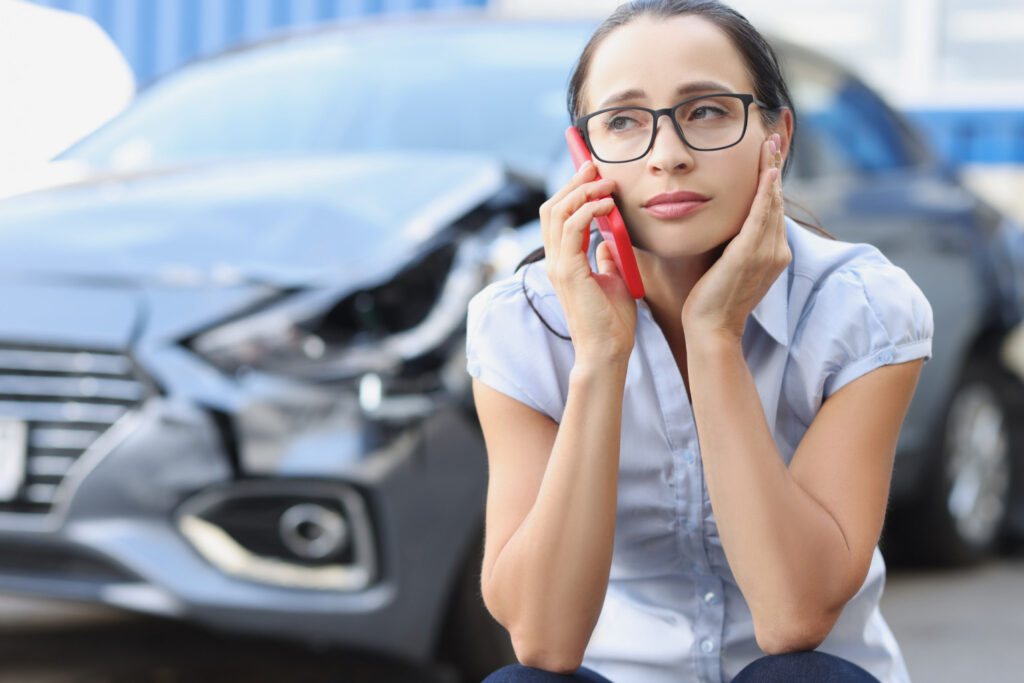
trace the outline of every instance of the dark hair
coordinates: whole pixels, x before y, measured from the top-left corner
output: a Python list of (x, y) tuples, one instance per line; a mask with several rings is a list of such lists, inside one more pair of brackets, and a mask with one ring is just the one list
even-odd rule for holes
[[(797, 130), (797, 115), (775, 51), (768, 41), (750, 23), (742, 14), (716, 0), (635, 0), (618, 7), (595, 31), (581, 53), (573, 70), (569, 83), (567, 101), (570, 119), (574, 124), (582, 114), (583, 90), (593, 56), (604, 39), (615, 30), (642, 17), (667, 18), (688, 15), (700, 16), (714, 24), (727, 35), (743, 57), (756, 97), (768, 106), (758, 108), (765, 127), (770, 127), (778, 122), (782, 110), (788, 108), (793, 114), (793, 140)], [(815, 220), (814, 225), (791, 216), (794, 221), (831, 239), (836, 238), (824, 230), (812, 212), (801, 206), (803, 210)], [(525, 257), (517, 267), (516, 272), (525, 265), (538, 261), (544, 257), (544, 250), (541, 246)], [(793, 157), (792, 144), (781, 173), (785, 177)], [(570, 339), (554, 330), (541, 318), (550, 331), (562, 338)], [(525, 294), (525, 277), (523, 287)]]

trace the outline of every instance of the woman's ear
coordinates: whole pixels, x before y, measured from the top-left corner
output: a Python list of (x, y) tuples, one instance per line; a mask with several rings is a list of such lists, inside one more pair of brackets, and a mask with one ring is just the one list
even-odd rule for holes
[(778, 133), (781, 138), (781, 150), (783, 162), (785, 162), (789, 152), (793, 128), (793, 115), (792, 110), (787, 107), (783, 107), (780, 111), (779, 119), (773, 127), (773, 132)]

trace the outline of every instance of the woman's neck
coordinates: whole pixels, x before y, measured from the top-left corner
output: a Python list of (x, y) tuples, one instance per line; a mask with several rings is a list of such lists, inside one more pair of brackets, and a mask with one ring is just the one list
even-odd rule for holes
[(662, 257), (640, 249), (636, 250), (637, 262), (645, 288), (645, 299), (659, 325), (669, 340), (682, 339), (682, 323), (681, 316), (683, 304), (695, 284), (722, 254), (725, 244), (703, 254), (673, 258)]

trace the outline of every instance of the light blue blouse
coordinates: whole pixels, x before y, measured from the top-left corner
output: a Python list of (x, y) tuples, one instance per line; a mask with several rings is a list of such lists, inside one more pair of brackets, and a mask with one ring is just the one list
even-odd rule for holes
[[(640, 300), (635, 341), (624, 390), (616, 528), (610, 580), (601, 614), (582, 662), (616, 683), (678, 683), (682, 681), (730, 681), (747, 663), (763, 655), (755, 641), (751, 614), (726, 561), (703, 475), (701, 450), (686, 388), (666, 340), (645, 302)], [(786, 218), (786, 228), (793, 259), (748, 318), (741, 344), (780, 454), (787, 464), (824, 399), (852, 380), (880, 366), (930, 357), (934, 323), (930, 304), (912, 280), (871, 245), (829, 240)], [(524, 299), (523, 280), (534, 304), (555, 331), (568, 335), (565, 319), (542, 262), (486, 287), (468, 304), (467, 369), (473, 377), (560, 422), (575, 354), (571, 343), (549, 332)], [(885, 565), (877, 546), (864, 584), (847, 605), (820, 649), (858, 663), (884, 683), (903, 683), (910, 680), (898, 646), (878, 607), (885, 580)], [(595, 238), (589, 255), (594, 264)]]

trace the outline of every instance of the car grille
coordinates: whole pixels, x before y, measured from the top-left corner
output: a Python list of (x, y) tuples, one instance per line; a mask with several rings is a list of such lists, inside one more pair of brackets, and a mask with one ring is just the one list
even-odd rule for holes
[(0, 512), (45, 513), (51, 509), (59, 486), (70, 469), (85, 450), (123, 415), (142, 401), (149, 392), (149, 387), (140, 378), (131, 359), (121, 352), (65, 348), (16, 346), (0, 343), (0, 417), (25, 421), (27, 436), (24, 480), (13, 499), (0, 501)]

